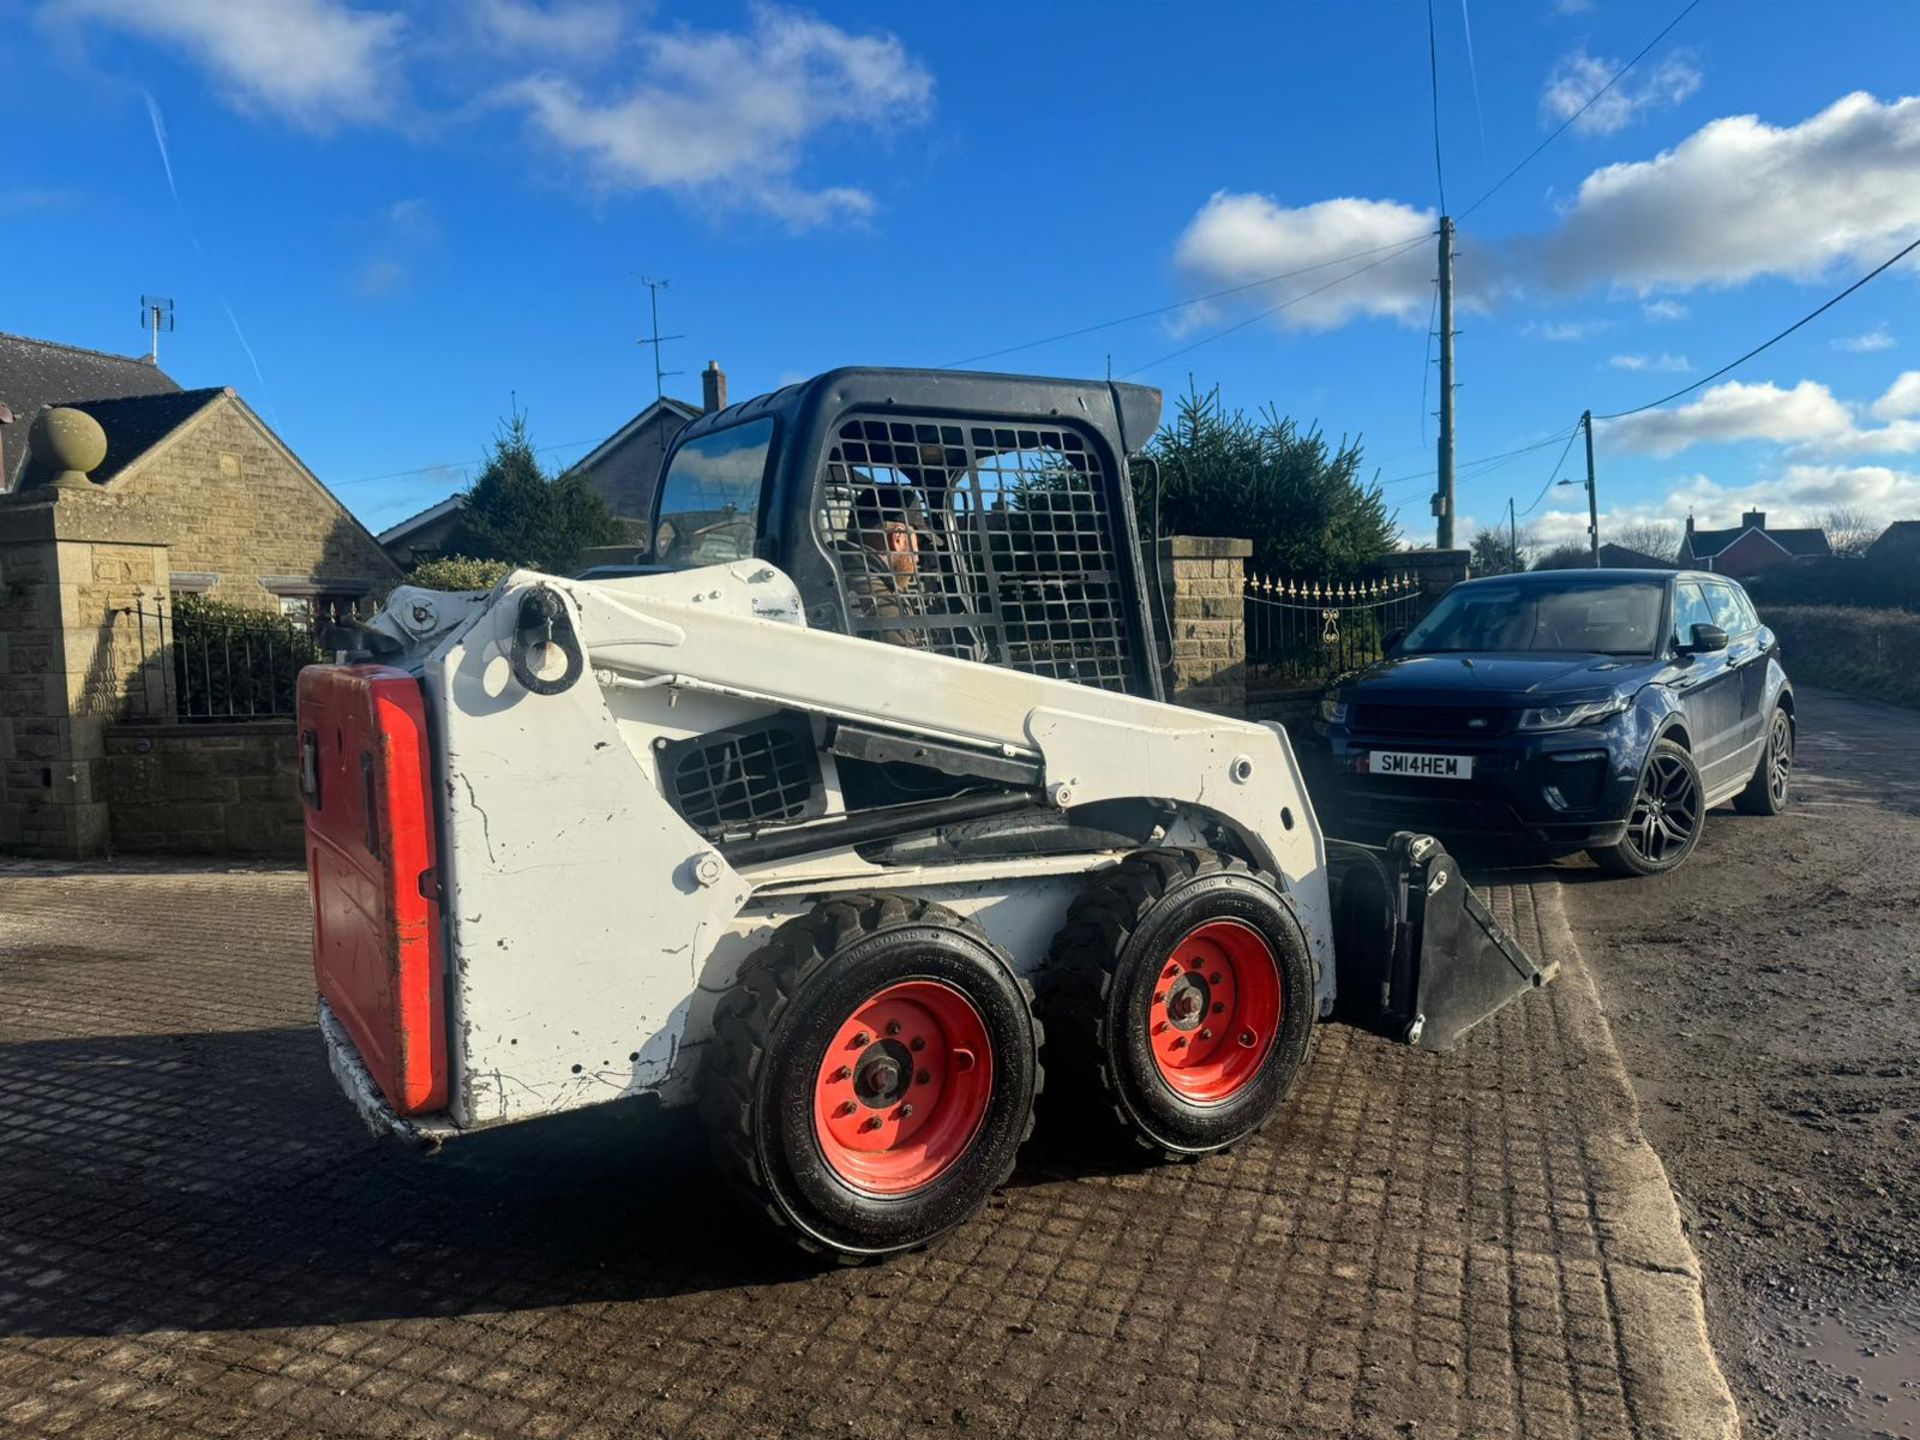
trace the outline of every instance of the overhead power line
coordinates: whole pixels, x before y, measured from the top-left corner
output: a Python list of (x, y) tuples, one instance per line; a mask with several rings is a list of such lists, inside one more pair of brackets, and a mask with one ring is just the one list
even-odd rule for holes
[(1577, 425), (1568, 433), (1566, 445), (1540, 493), (1526, 509), (1519, 512), (1521, 516), (1531, 514), (1544, 500), (1556, 482), (1574, 441), (1580, 435), (1581, 427)]
[(1623, 65), (1578, 109), (1464, 210), (1458, 218), (1462, 220), (1469, 216), (1525, 168), (1577, 121), (1697, 7), (1701, 0), (1691, 0), (1654, 37)]
[(1444, 215), (1447, 211), (1441, 147), (1438, 99), (1437, 52), (1433, 6), (1432, 0), (1427, 0), (1427, 26), (1428, 30), (1433, 141), (1440, 212)]
[(1885, 261), (1825, 302), (1767, 340), (1741, 356), (1698, 380), (1657, 399), (1621, 412), (1594, 415), (1594, 419), (1611, 420), (1623, 418), (1665, 405), (1708, 384), (1763, 352), (1793, 333), (1861, 288), (1920, 247), (1920, 238), (1916, 238)]
[[(1457, 470), (1475, 472), (1463, 478), (1476, 479), (1520, 456), (1549, 447), (1566, 439), (1566, 434), (1556, 431), (1552, 436), (1525, 446), (1458, 463)], [(1409, 472), (1377, 483), (1383, 487), (1429, 479), (1439, 474), (1436, 467), (1416, 472)]]
[[(350, 480), (330, 483), (327, 488), (334, 490), (423, 474), (445, 471), (467, 471), (484, 462), (442, 462)], [(539, 454), (597, 444), (606, 437), (595, 437), (578, 441), (556, 443), (535, 448), (534, 454)]]
[(1407, 248), (1414, 242), (1406, 241), (1372, 247), (1287, 271), (1277, 273), (1180, 301), (1048, 336), (972, 355), (934, 368), (951, 369), (1047, 345), (1188, 308), (1382, 253)]
[(1305, 300), (1329, 290), (1385, 263), (1417, 245), (1424, 243), (1433, 232), (1427, 232), (1389, 248), (1387, 253), (1367, 264), (1345, 273), (1321, 285), (1294, 295), (1233, 325), (1221, 329), (1196, 341), (1124, 372), (1119, 378), (1127, 378), (1158, 366), (1273, 316)]

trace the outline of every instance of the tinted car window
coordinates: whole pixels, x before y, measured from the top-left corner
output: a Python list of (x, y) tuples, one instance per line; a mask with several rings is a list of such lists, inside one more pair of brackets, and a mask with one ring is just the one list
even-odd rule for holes
[(1752, 627), (1748, 624), (1732, 587), (1725, 584), (1708, 584), (1706, 588), (1709, 604), (1713, 613), (1713, 623), (1717, 624), (1731, 636), (1743, 634)]
[(773, 419), (765, 418), (711, 433), (690, 442), (676, 452), (662, 486), (652, 555), (657, 564), (700, 565), (752, 557), (757, 529), (757, 512), (773, 431)]
[(1559, 588), (1546, 582), (1478, 583), (1455, 588), (1405, 637), (1400, 653), (1547, 651), (1616, 654), (1647, 654), (1654, 648), (1664, 589), (1659, 581), (1635, 580), (1600, 582), (1581, 580)]
[(1750, 598), (1745, 591), (1734, 585), (1733, 589), (1741, 618), (1743, 632), (1759, 629), (1761, 622)]
[(1693, 627), (1697, 624), (1713, 625), (1717, 623), (1701, 586), (1697, 582), (1683, 581), (1676, 586), (1674, 613), (1673, 643), (1678, 646), (1690, 645)]

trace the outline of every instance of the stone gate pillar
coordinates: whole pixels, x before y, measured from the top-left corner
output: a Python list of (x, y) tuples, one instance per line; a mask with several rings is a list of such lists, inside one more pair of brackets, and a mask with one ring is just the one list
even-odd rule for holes
[(1251, 554), (1251, 541), (1239, 538), (1174, 536), (1162, 541), (1163, 571), (1172, 617), (1172, 701), (1222, 715), (1243, 716), (1246, 710), (1244, 596), (1245, 563)]

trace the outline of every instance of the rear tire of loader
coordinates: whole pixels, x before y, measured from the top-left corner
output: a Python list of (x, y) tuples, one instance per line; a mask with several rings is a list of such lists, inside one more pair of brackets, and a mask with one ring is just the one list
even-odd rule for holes
[(896, 895), (860, 894), (837, 897), (782, 925), (746, 963), (716, 1012), (713, 1049), (703, 1070), (701, 1105), (720, 1171), (778, 1223), (793, 1229), (803, 1247), (854, 1262), (924, 1245), (974, 1215), (1009, 1175), (1032, 1125), (1042, 1034), (1029, 986), (1015, 974), (1010, 959), (973, 924), (939, 904)]
[(1315, 971), (1304, 935), (1272, 880), (1233, 858), (1210, 851), (1160, 850), (1135, 853), (1077, 898), (1049, 956), (1043, 1012), (1056, 1039), (1055, 1069), (1094, 1092), (1135, 1142), (1168, 1158), (1185, 1159), (1225, 1149), (1261, 1129), (1291, 1092), (1310, 1052), (1316, 1029)]

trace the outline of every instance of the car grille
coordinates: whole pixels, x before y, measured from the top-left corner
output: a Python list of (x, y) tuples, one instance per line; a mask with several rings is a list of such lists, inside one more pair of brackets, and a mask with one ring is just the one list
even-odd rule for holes
[(1387, 734), (1489, 736), (1505, 733), (1511, 717), (1508, 711), (1487, 707), (1449, 707), (1416, 705), (1354, 704), (1351, 709), (1350, 726), (1356, 731)]

